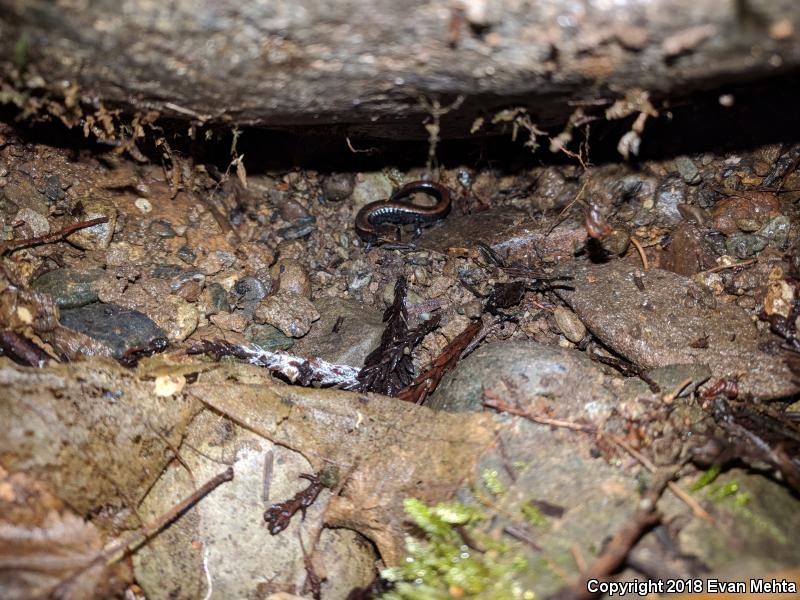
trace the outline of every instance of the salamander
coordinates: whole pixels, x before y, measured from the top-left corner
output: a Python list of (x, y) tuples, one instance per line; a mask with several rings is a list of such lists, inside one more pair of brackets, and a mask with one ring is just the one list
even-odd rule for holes
[[(431, 224), (443, 218), (449, 213), (451, 206), (451, 197), (450, 192), (446, 187), (436, 183), (420, 180), (406, 184), (392, 194), (388, 200), (373, 202), (366, 205), (357, 213), (355, 220), (355, 227), (359, 236), (366, 241), (373, 243), (377, 241), (394, 239), (394, 228), (389, 225), (406, 225), (413, 224), (419, 226)], [(437, 199), (437, 203), (432, 206), (423, 206), (412, 203), (409, 197), (415, 193), (424, 193)]]

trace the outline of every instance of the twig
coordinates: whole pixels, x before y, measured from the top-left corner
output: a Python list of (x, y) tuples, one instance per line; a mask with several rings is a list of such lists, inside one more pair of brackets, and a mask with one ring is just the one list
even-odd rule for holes
[(522, 409), (516, 407), (498, 398), (489, 390), (484, 390), (484, 398), (483, 405), (496, 410), (523, 417), (536, 423), (588, 433), (598, 433), (595, 426), (553, 419), (536, 415)]
[(662, 397), (662, 401), (667, 404), (672, 403), (683, 391), (687, 386), (691, 384), (694, 379), (691, 377), (689, 377), (680, 382), (673, 390)]
[(42, 368), (48, 364), (50, 357), (40, 348), (31, 341), (16, 332), (9, 330), (2, 330), (0, 333), (0, 356), (4, 355), (27, 366), (37, 367)]
[(735, 263), (728, 265), (719, 265), (715, 267), (700, 272), (700, 274), (705, 273), (715, 273), (721, 271), (750, 265), (757, 262), (757, 259), (750, 259), (739, 263)]
[(85, 228), (108, 222), (108, 217), (100, 217), (79, 222), (66, 227), (58, 231), (48, 234), (31, 238), (16, 240), (10, 240), (0, 243), (0, 256), (3, 256), (12, 251), (23, 248), (60, 241), (76, 231)]
[(551, 225), (546, 232), (545, 237), (549, 236), (555, 228), (561, 221), (564, 215), (578, 202), (586, 187), (588, 183), (588, 179), (584, 182), (574, 198), (561, 210), (559, 214)]
[[(656, 467), (652, 462), (625, 442), (613, 435), (600, 433), (594, 426), (547, 418), (535, 415), (525, 410), (515, 407), (496, 397), (492, 396), (491, 392), (485, 390), (483, 405), (500, 411), (519, 416), (538, 423), (563, 428), (595, 434), (599, 437), (607, 439), (624, 450), (632, 456), (650, 472), (656, 472)], [(675, 482), (670, 481), (666, 484), (674, 494), (691, 508), (695, 516), (715, 524), (714, 518), (692, 497)]]
[[(152, 522), (145, 525), (138, 530), (123, 538), (112, 542), (97, 553), (93, 559), (58, 583), (52, 590), (62, 589), (86, 571), (103, 562), (109, 565), (120, 560), (135, 551), (185, 513), (200, 500), (221, 484), (232, 480), (234, 476), (233, 468), (228, 468), (227, 470), (213, 477), (172, 508)], [(49, 593), (43, 597), (49, 597)]]
[(550, 597), (550, 600), (589, 600), (600, 596), (600, 592), (591, 592), (587, 589), (586, 582), (590, 580), (599, 580), (606, 579), (621, 568), (633, 547), (644, 534), (661, 520), (661, 515), (655, 508), (658, 500), (673, 474), (671, 473), (666, 476), (659, 478), (650, 488), (640, 500), (630, 522), (620, 529), (612, 538), (598, 558), (586, 569), (581, 571), (579, 578), (571, 585)]
[(542, 547), (538, 545), (530, 535), (525, 531), (519, 528), (512, 526), (507, 526), (503, 528), (503, 532), (511, 537), (528, 545), (535, 551), (542, 551)]
[[(714, 519), (697, 501), (675, 482), (670, 481), (666, 484), (674, 494), (691, 508), (695, 516), (703, 519), (712, 524), (717, 523)], [(627, 443), (613, 435), (608, 435), (607, 438), (632, 456), (650, 472), (653, 473), (657, 470), (656, 466), (643, 455), (634, 449)]]
[(482, 323), (479, 319), (472, 322), (448, 344), (434, 360), (428, 369), (422, 373), (409, 385), (398, 393), (397, 397), (401, 400), (418, 404), (422, 404), (430, 393), (436, 389), (442, 378), (446, 373), (454, 368), (466, 348), (482, 329)]
[(635, 237), (631, 235), (630, 240), (636, 249), (639, 255), (643, 265), (643, 270), (645, 271), (649, 270), (649, 262), (646, 255), (644, 249), (639, 241)]

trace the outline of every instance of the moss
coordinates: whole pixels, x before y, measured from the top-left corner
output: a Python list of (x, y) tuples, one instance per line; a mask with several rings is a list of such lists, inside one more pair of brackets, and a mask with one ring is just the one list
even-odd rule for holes
[(720, 467), (717, 465), (713, 465), (706, 471), (705, 471), (691, 487), (691, 491), (697, 491), (705, 487), (711, 483), (716, 479), (720, 472)]
[(520, 511), (527, 521), (530, 524), (534, 526), (543, 526), (547, 524), (547, 519), (538, 508), (529, 502), (526, 502), (520, 506)]
[(484, 485), (494, 496), (498, 496), (504, 493), (505, 488), (499, 478), (499, 474), (497, 470), (487, 469), (481, 473), (481, 478)]
[[(402, 565), (384, 570), (381, 576), (394, 583), (394, 588), (381, 597), (385, 600), (436, 600), (456, 597), (492, 600), (531, 600), (535, 597), (531, 591), (522, 589), (516, 577), (527, 570), (528, 564), (522, 557), (513, 553), (508, 545), (487, 544), (488, 540), (480, 540), (480, 546), (487, 548), (485, 552), (476, 551), (464, 542), (469, 538), (481, 538), (473, 526), (484, 519), (484, 515), (475, 508), (458, 503), (446, 503), (429, 506), (415, 499), (406, 499), (404, 508), (414, 524), (425, 534), (424, 539), (406, 537), (407, 558)], [(460, 526), (468, 531), (467, 536), (459, 533)]]

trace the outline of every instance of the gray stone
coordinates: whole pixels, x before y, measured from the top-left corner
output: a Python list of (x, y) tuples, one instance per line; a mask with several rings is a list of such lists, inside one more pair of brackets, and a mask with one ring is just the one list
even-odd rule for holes
[(482, 409), (485, 389), (508, 400), (512, 394), (515, 404), (523, 408), (542, 398), (552, 402), (558, 409), (573, 416), (585, 416), (593, 420), (606, 413), (613, 404), (613, 393), (607, 386), (607, 377), (580, 351), (542, 345), (535, 342), (495, 342), (483, 346), (458, 364), (455, 370), (447, 374), (438, 388), (425, 404), (431, 408), (455, 412), (476, 411)]
[(332, 173), (324, 178), (322, 186), (325, 199), (331, 201), (341, 201), (347, 199), (353, 192), (355, 181), (355, 176), (351, 173)]
[[(321, 316), (308, 334), (297, 342), (294, 348), (294, 352), (301, 355), (316, 356), (337, 364), (344, 364), (359, 368), (363, 366), (365, 357), (378, 346), (384, 327), (381, 313), (354, 300), (337, 298), (320, 298), (314, 302)], [(336, 332), (332, 331), (340, 317), (342, 320)]]
[(69, 242), (85, 250), (104, 249), (108, 247), (113, 237), (117, 219), (117, 211), (113, 203), (108, 200), (95, 200), (89, 199), (83, 201), (83, 220), (90, 220), (105, 217), (107, 222), (78, 230), (67, 237)]
[(203, 293), (207, 298), (208, 305), (213, 308), (217, 312), (230, 312), (230, 305), (228, 299), (228, 292), (219, 283), (213, 282), (205, 286)]
[(735, 233), (726, 239), (726, 251), (730, 254), (742, 259), (746, 259), (755, 255), (766, 247), (768, 242), (768, 239), (758, 234)]
[[(301, 454), (275, 444), (241, 427), (229, 424), (210, 411), (203, 411), (191, 424), (186, 436), (188, 445), (199, 450), (187, 453), (186, 462), (193, 476), (182, 466), (168, 467), (140, 506), (141, 513), (151, 519), (163, 513), (197, 487), (195, 481), (206, 481), (224, 469), (213, 457), (233, 465), (235, 477), (206, 496), (182, 518), (136, 553), (133, 563), (137, 580), (152, 600), (192, 600), (209, 595), (213, 598), (266, 598), (270, 589), (301, 590), (306, 580), (303, 547), (299, 538), (302, 533), (306, 551), (332, 494), (326, 489), (307, 510), (304, 518), (296, 514), (285, 531), (273, 537), (264, 523), (263, 513), (271, 504), (287, 500), (309, 484), (297, 475), (315, 471)], [(325, 567), (326, 580), (322, 585), (323, 598), (344, 598), (353, 587), (366, 585), (374, 576), (375, 550), (359, 535), (347, 529), (324, 530), (315, 552), (317, 568)], [(268, 498), (263, 498), (265, 462), (271, 454), (273, 467)]]
[(292, 347), (295, 343), (294, 339), (285, 335), (274, 326), (265, 324), (251, 324), (244, 332), (247, 339), (265, 350), (287, 350)]
[(51, 271), (40, 276), (31, 284), (34, 289), (51, 296), (60, 309), (75, 308), (98, 301), (98, 296), (94, 284), (103, 277), (105, 272), (101, 269), (89, 269), (85, 271), (80, 271), (76, 269), (65, 268)]
[(682, 179), (674, 174), (665, 178), (659, 185), (656, 191), (654, 209), (660, 220), (665, 223), (669, 224), (678, 223), (682, 218), (678, 206), (686, 202), (686, 185)]
[(699, 171), (694, 162), (688, 156), (679, 156), (674, 159), (675, 165), (681, 177), (686, 183), (691, 185), (699, 183), (701, 179)]
[[(683, 363), (708, 365), (714, 377), (738, 377), (740, 394), (765, 399), (785, 397), (797, 392), (798, 386), (784, 361), (761, 350), (764, 343), (777, 340), (775, 336), (760, 332), (747, 312), (736, 305), (718, 302), (710, 290), (681, 275), (658, 269), (644, 272), (620, 261), (604, 264), (587, 264), (576, 268), (571, 285), (574, 289), (556, 291), (568, 303), (594, 335), (606, 345), (638, 366), (648, 369)], [(699, 345), (695, 342), (702, 336), (708, 336), (707, 344)], [(643, 287), (642, 291), (633, 279), (636, 274)]]
[(110, 355), (118, 359), (128, 350), (145, 346), (159, 338), (166, 338), (166, 333), (155, 324), (151, 319), (141, 312), (113, 304), (94, 303), (84, 306), (61, 311), (60, 322), (62, 326), (85, 335), (100, 342), (107, 347)]
[(791, 220), (783, 214), (773, 218), (760, 229), (759, 235), (767, 240), (769, 245), (780, 250), (784, 250), (788, 241), (791, 227)]

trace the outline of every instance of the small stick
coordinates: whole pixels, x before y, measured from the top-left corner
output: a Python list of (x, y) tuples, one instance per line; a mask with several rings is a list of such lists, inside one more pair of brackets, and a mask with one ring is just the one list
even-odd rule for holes
[[(710, 523), (715, 524), (716, 522), (712, 516), (692, 497), (676, 483), (670, 480), (667, 485), (672, 492), (680, 499), (688, 505), (696, 516), (705, 520)], [(651, 473), (655, 472), (657, 468), (649, 459), (634, 449), (627, 443), (613, 435), (609, 435), (608, 438), (631, 455)]]
[(757, 259), (752, 259), (744, 261), (738, 263), (734, 263), (729, 265), (719, 265), (701, 272), (702, 273), (714, 273), (725, 270), (750, 265), (757, 262)]
[(227, 470), (215, 476), (193, 492), (183, 500), (152, 522), (147, 524), (124, 538), (115, 540), (98, 552), (93, 559), (62, 580), (45, 594), (42, 598), (50, 597), (50, 593), (63, 589), (83, 573), (100, 563), (105, 562), (108, 566), (132, 553), (180, 517), (200, 500), (224, 482), (231, 481), (234, 476), (233, 468), (229, 466)]
[(0, 257), (6, 254), (17, 249), (60, 241), (76, 231), (85, 228), (108, 222), (108, 217), (100, 217), (93, 219), (79, 222), (66, 227), (56, 232), (36, 237), (18, 240), (10, 240), (0, 243)]
[(639, 255), (643, 265), (643, 270), (645, 271), (649, 270), (649, 262), (645, 253), (644, 249), (639, 241), (633, 236), (629, 239), (636, 249)]
[(573, 543), (570, 547), (570, 552), (572, 555), (577, 567), (578, 567), (579, 572), (585, 572), (587, 569), (587, 564), (583, 556), (580, 548), (577, 544)]
[[(646, 457), (615, 436), (598, 432), (596, 428), (592, 426), (538, 416), (513, 406), (491, 395), (491, 391), (484, 391), (484, 400), (483, 405), (496, 410), (523, 417), (529, 420), (542, 424), (595, 434), (601, 437), (605, 437), (627, 452), (632, 456), (650, 472), (656, 472), (656, 467)], [(714, 518), (693, 498), (672, 480), (666, 484), (673, 493), (690, 507), (695, 515), (711, 523), (715, 523)]]

